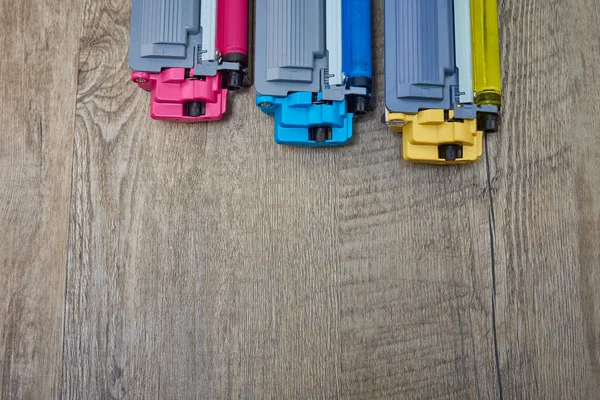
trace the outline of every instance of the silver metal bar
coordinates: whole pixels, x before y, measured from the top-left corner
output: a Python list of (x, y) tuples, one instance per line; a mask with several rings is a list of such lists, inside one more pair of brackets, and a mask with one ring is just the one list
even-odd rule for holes
[(200, 16), (202, 31), (202, 60), (204, 61), (217, 60), (216, 42), (217, 22), (217, 0), (201, 0), (201, 5)]
[(470, 0), (454, 0), (455, 41), (456, 64), (459, 71), (459, 89), (462, 94), (460, 97), (460, 103), (473, 103), (474, 100), (472, 42), (471, 23), (471, 13)]
[(329, 54), (328, 58), (329, 66), (328, 70), (329, 76), (329, 85), (342, 85), (344, 78), (342, 74), (342, 0), (326, 0), (326, 46)]

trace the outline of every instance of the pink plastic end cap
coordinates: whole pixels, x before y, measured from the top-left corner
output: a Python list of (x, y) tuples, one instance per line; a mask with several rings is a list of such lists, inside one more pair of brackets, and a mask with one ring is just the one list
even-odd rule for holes
[[(205, 77), (201, 79), (190, 79), (185, 77), (185, 68), (169, 68), (157, 74), (142, 72), (133, 72), (131, 78), (141, 89), (151, 92), (151, 101), (150, 114), (152, 119), (180, 122), (196, 122), (221, 120), (226, 111), (227, 89), (222, 89), (222, 78), (220, 74)], [(203, 115), (193, 117), (185, 115), (186, 104), (190, 102), (199, 102), (204, 104), (205, 108)]]

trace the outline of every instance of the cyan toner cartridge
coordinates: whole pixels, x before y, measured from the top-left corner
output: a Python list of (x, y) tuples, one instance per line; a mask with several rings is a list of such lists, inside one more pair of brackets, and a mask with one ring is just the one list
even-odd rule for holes
[(406, 160), (427, 163), (463, 163), (476, 161), (481, 155), (483, 133), (497, 132), (499, 123), (499, 111), (501, 104), (500, 69), (497, 10), (496, 0), (385, 0), (385, 38), (386, 120), (392, 131), (403, 133), (403, 155)]
[(247, 85), (248, 0), (132, 0), (130, 48), (130, 66), (133, 71), (132, 80), (151, 95), (151, 118), (186, 122), (220, 120), (225, 112), (228, 91), (235, 91)]
[(371, 110), (371, 0), (256, 0), (256, 43), (254, 80), (257, 94), (256, 101), (263, 112), (275, 118), (275, 141), (281, 144), (314, 146), (343, 145), (352, 137), (352, 117), (364, 114)]

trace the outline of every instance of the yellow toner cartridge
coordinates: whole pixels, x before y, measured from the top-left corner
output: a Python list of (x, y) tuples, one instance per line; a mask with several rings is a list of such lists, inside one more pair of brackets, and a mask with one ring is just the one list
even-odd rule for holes
[(385, 59), (386, 121), (392, 131), (403, 133), (403, 157), (409, 161), (438, 164), (449, 164), (474, 162), (481, 156), (483, 134), (498, 131), (501, 98), (497, 11), (496, 0), (385, 0)]

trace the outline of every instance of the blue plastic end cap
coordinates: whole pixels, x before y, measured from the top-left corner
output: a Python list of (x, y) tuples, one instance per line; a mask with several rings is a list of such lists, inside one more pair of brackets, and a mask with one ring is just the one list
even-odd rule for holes
[(353, 114), (347, 112), (346, 100), (313, 104), (313, 94), (308, 92), (297, 92), (282, 98), (257, 95), (257, 105), (268, 115), (273, 115), (275, 119), (275, 142), (284, 145), (309, 146), (338, 146), (347, 144), (352, 135), (353, 126), (352, 124)]

